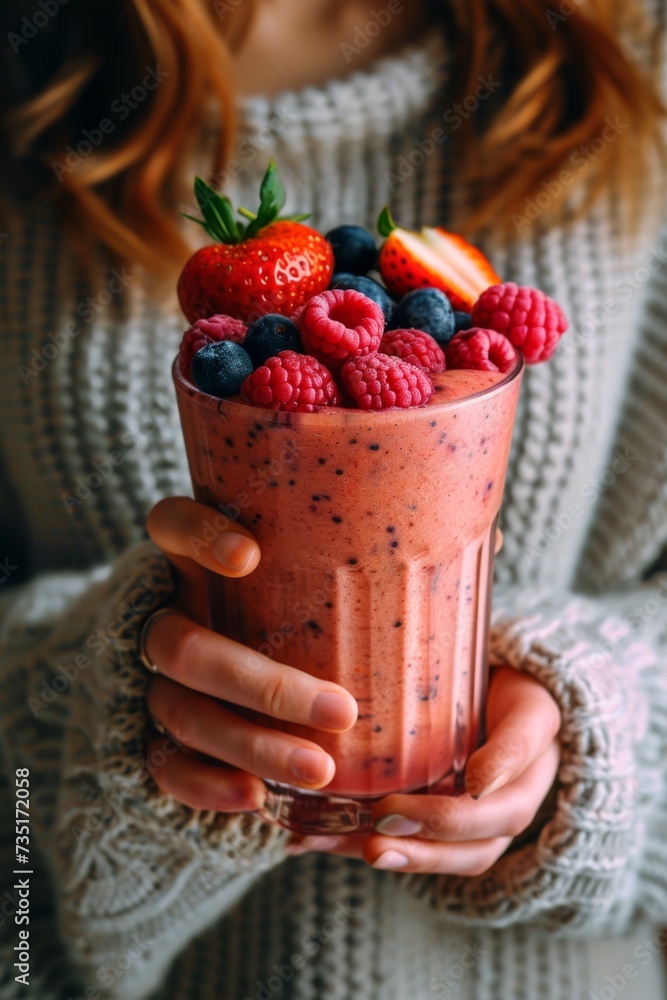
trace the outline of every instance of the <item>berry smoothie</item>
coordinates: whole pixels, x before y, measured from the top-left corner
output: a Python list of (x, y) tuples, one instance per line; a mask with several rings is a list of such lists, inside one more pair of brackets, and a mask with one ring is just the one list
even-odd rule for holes
[(195, 498), (239, 520), (256, 535), (262, 550), (260, 566), (242, 580), (209, 579), (211, 626), (270, 657), (345, 686), (359, 702), (359, 719), (350, 732), (330, 735), (291, 724), (268, 722), (319, 743), (337, 763), (334, 780), (320, 794), (274, 786), (267, 809), (272, 818), (300, 832), (363, 830), (372, 801), (391, 792), (433, 789), (454, 792), (460, 788), (466, 760), (480, 741), (486, 677), (486, 647), (496, 519), (500, 507), (522, 370), (521, 359), (511, 374), (483, 371), (453, 371), (431, 376), (436, 390), (427, 406), (371, 413), (336, 406), (316, 413), (287, 413), (205, 395), (184, 377), (176, 360), (174, 375)]

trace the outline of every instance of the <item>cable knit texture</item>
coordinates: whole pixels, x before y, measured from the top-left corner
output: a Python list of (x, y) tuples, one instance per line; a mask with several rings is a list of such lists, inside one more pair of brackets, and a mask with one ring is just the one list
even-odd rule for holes
[[(131, 267), (114, 272), (100, 261), (94, 281), (81, 279), (75, 257), (45, 210), (12, 225), (0, 271), (3, 342), (0, 403), (1, 526), (6, 568), (2, 607), (2, 756), (4, 844), (13, 842), (10, 810), (14, 767), (30, 767), (33, 793), (32, 991), (43, 1000), (105, 996), (136, 1000), (241, 1000), (247, 998), (425, 1000), (444, 995), (461, 1000), (589, 1000), (587, 941), (667, 920), (667, 679), (667, 583), (641, 580), (667, 543), (667, 249), (655, 220), (645, 219), (634, 233), (621, 226), (617, 191), (611, 189), (580, 222), (547, 230), (537, 218), (509, 241), (487, 232), (479, 240), (506, 279), (539, 286), (562, 303), (574, 326), (550, 364), (526, 372), (508, 475), (491, 644), (492, 659), (532, 674), (551, 691), (563, 711), (562, 756), (553, 807), (538, 835), (478, 878), (396, 876), (327, 855), (285, 859), (285, 833), (252, 817), (199, 814), (156, 790), (146, 754), (145, 674), (137, 659), (137, 636), (143, 618), (170, 594), (173, 584), (167, 563), (144, 538), (145, 514), (160, 497), (190, 491), (169, 369), (183, 328), (175, 303), (154, 303)], [(319, 229), (350, 221), (371, 225), (387, 200), (403, 226), (448, 222), (450, 204), (469, 193), (458, 171), (453, 133), (419, 164), (417, 143), (442, 124), (448, 71), (447, 47), (437, 37), (322, 88), (246, 102), (231, 193), (243, 203), (251, 201), (270, 153), (279, 161), (292, 209), (311, 211)], [(2, 922), (1, 1000), (23, 996), (13, 979), (13, 923)], [(175, 751), (166, 737), (157, 753)]]

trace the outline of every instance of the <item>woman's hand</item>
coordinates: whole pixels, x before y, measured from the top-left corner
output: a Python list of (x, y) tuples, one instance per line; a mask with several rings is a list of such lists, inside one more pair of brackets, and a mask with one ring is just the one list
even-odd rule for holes
[(321, 850), (364, 859), (376, 868), (410, 872), (475, 876), (486, 872), (506, 850), (512, 841), (530, 826), (555, 779), (559, 761), (558, 733), (561, 721), (558, 707), (546, 689), (533, 679), (510, 668), (502, 667), (494, 670), (490, 686), (487, 714), (488, 741), (470, 757), (466, 770), (466, 793), (458, 797), (431, 795), (391, 795), (379, 802), (373, 810), (373, 823), (377, 834), (343, 837), (306, 837), (294, 844), (290, 852), (297, 854), (309, 850)]
[[(254, 710), (274, 719), (298, 723), (327, 732), (342, 732), (351, 728), (357, 717), (357, 702), (343, 688), (277, 662), (206, 628), (205, 569), (235, 579), (254, 571), (260, 559), (259, 545), (249, 531), (236, 523), (216, 528), (216, 511), (186, 498), (172, 498), (159, 502), (149, 514), (147, 526), (150, 537), (163, 550), (177, 571), (177, 595), (172, 604), (175, 613), (159, 617), (149, 629), (144, 651), (159, 672), (152, 678), (147, 697), (148, 707), (158, 729), (165, 730), (184, 748), (156, 770), (153, 778), (162, 789), (191, 807), (219, 811), (253, 811), (262, 807), (266, 793), (263, 778), (311, 789), (319, 789), (332, 779), (335, 767), (332, 758), (313, 742), (267, 728), (236, 713), (233, 706)], [(148, 752), (159, 749), (159, 741), (153, 741)]]

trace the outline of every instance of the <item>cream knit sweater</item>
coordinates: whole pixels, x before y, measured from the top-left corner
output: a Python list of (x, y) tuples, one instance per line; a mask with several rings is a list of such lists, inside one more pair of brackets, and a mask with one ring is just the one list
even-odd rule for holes
[[(2, 495), (2, 671), (3, 873), (14, 868), (14, 770), (26, 766), (31, 772), (31, 991), (21, 992), (12, 966), (17, 939), (10, 876), (0, 922), (3, 962), (0, 998), (146, 998), (156, 989), (161, 1000), (315, 1000), (433, 1000), (589, 1000), (587, 939), (637, 931), (649, 938), (667, 917), (667, 584), (657, 576), (641, 583), (667, 542), (667, 245), (654, 218), (632, 235), (619, 226), (618, 191), (610, 191), (583, 221), (550, 232), (532, 220), (510, 244), (486, 239), (484, 246), (502, 276), (541, 287), (562, 303), (574, 326), (551, 362), (526, 374), (507, 484), (490, 656), (536, 676), (557, 698), (564, 719), (556, 804), (538, 837), (506, 855), (482, 878), (400, 876), (324, 855), (285, 860), (285, 833), (248, 815), (199, 814), (157, 791), (144, 755), (146, 677), (137, 660), (137, 634), (143, 617), (169, 594), (172, 579), (165, 561), (144, 539), (145, 516), (155, 500), (190, 488), (168, 369), (184, 326), (173, 303), (150, 302), (131, 268), (113, 275), (101, 265), (92, 287), (77, 277), (73, 254), (44, 212), (12, 223), (3, 251), (0, 463), (7, 485)], [(324, 88), (246, 102), (238, 188), (249, 201), (271, 153), (277, 158), (294, 207), (311, 211), (320, 229), (346, 220), (371, 224), (387, 199), (402, 225), (445, 222), (452, 199), (464, 196), (451, 114), (442, 140), (425, 158), (417, 146), (443, 125), (447, 48), (437, 39)]]

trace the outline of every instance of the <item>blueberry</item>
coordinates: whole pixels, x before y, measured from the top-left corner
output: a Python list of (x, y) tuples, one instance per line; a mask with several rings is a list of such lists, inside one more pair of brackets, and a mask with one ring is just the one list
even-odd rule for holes
[(334, 249), (335, 271), (358, 275), (364, 275), (375, 266), (377, 259), (377, 251), (374, 237), (369, 231), (359, 225), (342, 225), (330, 231), (325, 237)]
[(298, 329), (292, 321), (278, 314), (268, 314), (258, 319), (249, 327), (244, 342), (244, 347), (251, 359), (255, 368), (261, 366), (267, 359), (276, 355), (282, 350), (290, 350), (300, 353), (304, 353)]
[(469, 313), (458, 311), (454, 311), (455, 325), (455, 334), (472, 328), (472, 318)]
[(395, 303), (388, 293), (381, 285), (370, 278), (349, 273), (335, 273), (332, 279), (331, 288), (344, 290), (349, 289), (355, 290), (365, 295), (380, 306), (384, 314), (386, 322), (390, 320), (393, 312)]
[(219, 341), (207, 345), (196, 353), (192, 362), (192, 378), (199, 389), (213, 396), (222, 397), (236, 394), (247, 376), (253, 372), (252, 361), (243, 347), (231, 341)]
[(447, 343), (455, 333), (454, 311), (446, 294), (437, 288), (423, 288), (409, 292), (401, 300), (393, 314), (391, 325), (394, 329), (414, 328), (430, 334), (441, 344)]

